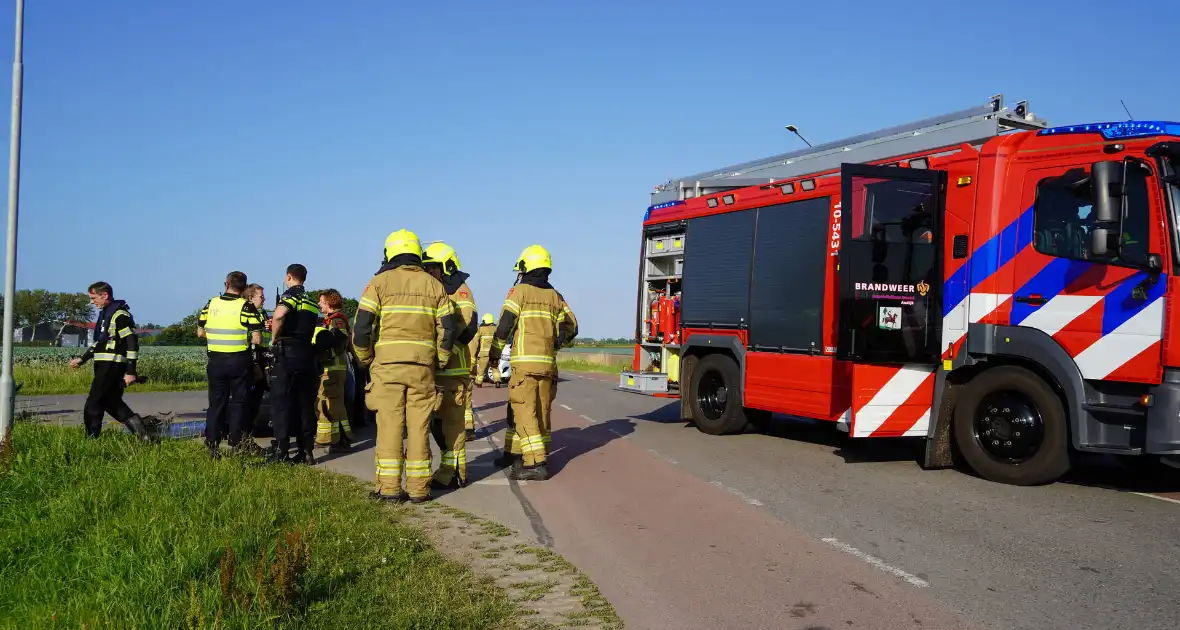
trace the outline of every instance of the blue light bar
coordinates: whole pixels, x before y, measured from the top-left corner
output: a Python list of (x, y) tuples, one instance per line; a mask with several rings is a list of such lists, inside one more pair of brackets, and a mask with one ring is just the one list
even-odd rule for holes
[(1127, 121), (1123, 122), (1094, 123), (1050, 128), (1041, 130), (1036, 134), (1041, 136), (1089, 133), (1099, 133), (1107, 140), (1125, 139), (1165, 135), (1180, 135), (1180, 123), (1165, 121)]
[(686, 203), (681, 200), (675, 200), (649, 206), (646, 210), (643, 221), (649, 220), (653, 211), (684, 204)]

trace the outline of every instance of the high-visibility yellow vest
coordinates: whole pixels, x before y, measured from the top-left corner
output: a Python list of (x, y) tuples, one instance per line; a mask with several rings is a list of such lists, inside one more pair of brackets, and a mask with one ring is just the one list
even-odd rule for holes
[(242, 310), (247, 302), (243, 297), (226, 298), (220, 296), (211, 299), (209, 303), (205, 329), (208, 351), (221, 353), (244, 352), (248, 350), (248, 329), (242, 322)]
[[(331, 348), (326, 353), (328, 357), (324, 362), (324, 372), (345, 371), (348, 369), (346, 354), (338, 348), (337, 340), (333, 337)], [(317, 339), (320, 334), (333, 334), (330, 330), (322, 326), (317, 326), (313, 333), (313, 342)]]

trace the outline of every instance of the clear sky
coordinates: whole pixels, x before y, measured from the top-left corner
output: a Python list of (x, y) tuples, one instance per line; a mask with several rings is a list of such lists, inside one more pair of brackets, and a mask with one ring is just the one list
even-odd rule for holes
[[(793, 123), (815, 144), (984, 103), (993, 93), (1031, 101), (1033, 111), (1055, 124), (1125, 119), (1120, 97), (1138, 119), (1180, 119), (1180, 80), (1176, 40), (1180, 2), (1149, 0), (1119, 8), (1109, 2), (1053, 1), (1019, 4), (924, 2), (478, 2), (404, 3), (388, 0), (310, 1), (29, 0), (26, 7), (24, 121), (18, 287), (79, 292), (96, 279), (110, 281), (141, 322), (172, 323), (220, 291), (225, 273), (238, 268), (273, 292), (290, 261), (309, 266), (309, 288), (333, 287), (355, 297), (380, 262), (383, 238), (403, 226), (427, 240), (446, 239), (458, 250), (481, 311), (498, 309), (514, 277), (510, 268), (522, 247), (540, 242), (554, 253), (553, 282), (573, 306), (586, 336), (624, 336), (633, 333), (640, 224), (652, 187), (670, 178), (801, 147), (782, 126)], [(13, 3), (0, 1), (1, 59), (10, 59)]]

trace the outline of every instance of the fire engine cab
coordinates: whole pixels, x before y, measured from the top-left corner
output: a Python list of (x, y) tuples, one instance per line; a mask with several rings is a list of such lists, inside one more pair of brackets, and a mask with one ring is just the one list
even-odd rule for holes
[(948, 467), (957, 456), (984, 479), (1022, 485), (1052, 482), (1067, 472), (1077, 451), (1180, 460), (1180, 297), (1180, 122), (1135, 121), (1050, 127), (1020, 102), (1011, 110), (998, 95), (984, 105), (819, 146), (672, 180), (656, 189), (643, 220), (634, 365), (620, 376), (620, 389), (680, 399), (681, 416), (709, 435), (729, 434), (763, 426), (772, 413), (830, 421), (853, 438), (918, 436), (926, 439), (925, 467)]

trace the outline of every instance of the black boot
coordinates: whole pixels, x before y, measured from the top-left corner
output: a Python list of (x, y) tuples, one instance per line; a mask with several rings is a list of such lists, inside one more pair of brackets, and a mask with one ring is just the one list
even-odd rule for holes
[(221, 459), (220, 444), (207, 441), (206, 440), (206, 444), (210, 458), (215, 461)]
[(398, 504), (402, 503), (408, 499), (407, 495), (403, 491), (395, 495), (388, 495), (382, 494), (378, 491), (375, 490), (370, 496), (372, 498), (379, 501)]
[(141, 417), (137, 414), (134, 414), (125, 421), (125, 425), (129, 428), (132, 434), (138, 436), (143, 442), (148, 442), (152, 441), (152, 437), (145, 426)]
[(473, 429), (466, 429), (466, 441), (470, 442), (476, 439), (476, 431)]
[(272, 440), (271, 446), (267, 453), (265, 463), (269, 464), (286, 463), (290, 462), (288, 455), (289, 445), (280, 445), (276, 440)]
[(351, 452), (351, 444), (347, 437), (342, 433), (339, 441), (335, 444), (330, 445), (328, 449), (328, 454), (345, 454)]
[(546, 463), (542, 463), (534, 466), (514, 466), (509, 475), (510, 479), (522, 481), (542, 481), (548, 479), (548, 472)]

